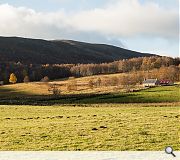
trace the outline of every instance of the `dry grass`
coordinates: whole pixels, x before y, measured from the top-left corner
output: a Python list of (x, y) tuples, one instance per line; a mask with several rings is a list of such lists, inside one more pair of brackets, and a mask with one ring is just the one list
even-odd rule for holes
[[(2, 99), (1, 104), (33, 104), (39, 100), (39, 104), (44, 101), (47, 105), (58, 103), (58, 104), (71, 103), (86, 103), (90, 104), (103, 103), (150, 103), (157, 102), (155, 103), (170, 102), (180, 102), (180, 90), (179, 85), (171, 86), (157, 87), (144, 90), (138, 92), (124, 93), (124, 90), (122, 86), (103, 86), (103, 85), (96, 87), (91, 88), (87, 83), (91, 80), (96, 81), (100, 77), (102, 81), (115, 77), (121, 76), (124, 74), (113, 74), (111, 75), (105, 75), (76, 78), (64, 79), (51, 82), (48, 84), (57, 84), (59, 89), (61, 90), (61, 97), (54, 99), (48, 99), (52, 96), (44, 96), (46, 95), (53, 94), (48, 91), (49, 86), (45, 83), (41, 82), (25, 83), (10, 85), (0, 86), (0, 98)], [(70, 90), (72, 91), (67, 90), (67, 86), (75, 82), (77, 85), (77, 90)], [(136, 86), (139, 90), (142, 86)], [(26, 101), (25, 97), (29, 98)], [(110, 93), (108, 94), (102, 94), (104, 93)], [(22, 96), (25, 99), (21, 99)], [(36, 99), (32, 98), (36, 97)]]
[[(72, 77), (68, 79), (62, 79), (54, 81), (49, 82), (49, 84), (57, 84), (59, 89), (60, 89), (62, 94), (73, 94), (92, 93), (110, 93), (119, 91), (123, 91), (123, 86), (119, 85), (120, 86), (113, 86), (109, 85), (107, 86), (101, 85), (100, 87), (96, 87), (90, 88), (88, 84), (89, 81), (91, 80), (95, 81), (99, 78), (101, 78), (102, 81), (109, 79), (113, 77), (120, 77), (124, 75), (124, 73), (120, 74), (118, 74), (102, 75), (91, 76), (87, 77), (75, 78)], [(33, 95), (46, 95), (50, 94), (48, 91), (49, 86), (45, 83), (41, 82), (31, 82), (29, 83), (23, 83), (19, 84), (9, 85), (0, 86), (0, 96), (3, 94), (9, 94), (8, 90), (9, 92), (10, 90), (12, 94), (21, 94), (21, 93)], [(73, 83), (75, 80), (77, 83), (77, 90), (68, 91), (67, 86)], [(136, 86), (136, 88), (140, 88), (143, 86)]]
[(49, 94), (48, 90), (48, 86), (46, 84), (42, 83), (37, 83), (33, 82), (31, 83), (21, 83), (17, 84), (9, 85), (0, 86), (0, 96), (11, 95), (17, 95), (22, 94), (22, 95), (24, 94), (29, 95), (27, 94), (32, 95), (45, 95)]

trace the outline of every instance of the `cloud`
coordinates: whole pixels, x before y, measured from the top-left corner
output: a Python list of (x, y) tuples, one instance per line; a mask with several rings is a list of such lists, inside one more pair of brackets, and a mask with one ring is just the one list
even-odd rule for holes
[(0, 6), (0, 34), (5, 35), (30, 36), (43, 36), (45, 37), (49, 34), (55, 34), (54, 31), (59, 31), (63, 30), (65, 26), (64, 19), (66, 17), (63, 12), (64, 11), (60, 11), (55, 13), (47, 13), (35, 12), (34, 10), (23, 7), (18, 7), (18, 8), (11, 6), (7, 4), (4, 4)]
[(173, 37), (177, 36), (178, 32), (178, 11), (171, 10), (167, 10), (160, 8), (157, 4), (153, 3), (145, 3), (144, 5), (140, 4), (138, 0), (121, 0), (120, 2), (102, 9), (96, 9), (89, 11), (85, 11), (77, 14), (73, 16), (70, 22), (72, 26), (79, 30), (88, 31), (97, 31), (105, 34), (123, 36), (123, 37), (130, 36), (145, 35), (152, 36), (169, 37)]
[(8, 4), (0, 4), (0, 34), (6, 36), (20, 36), (41, 38), (50, 39), (78, 37), (84, 37), (93, 33), (96, 34), (96, 37), (111, 39), (115, 37), (121, 37), (146, 36), (158, 37), (167, 38), (176, 38), (178, 34), (179, 26), (179, 22), (178, 11), (171, 9), (167, 10), (161, 7), (155, 3), (145, 3), (141, 4), (138, 0), (110, 0), (115, 3), (110, 3), (104, 7), (81, 11), (73, 13), (74, 12), (69, 13), (62, 9), (57, 12), (38, 12), (32, 9), (24, 7), (15, 7)]

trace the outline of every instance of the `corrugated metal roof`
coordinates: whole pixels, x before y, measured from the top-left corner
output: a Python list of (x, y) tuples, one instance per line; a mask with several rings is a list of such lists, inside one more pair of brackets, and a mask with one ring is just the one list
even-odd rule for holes
[(156, 79), (148, 79), (143, 82), (144, 83), (157, 83), (159, 81)]

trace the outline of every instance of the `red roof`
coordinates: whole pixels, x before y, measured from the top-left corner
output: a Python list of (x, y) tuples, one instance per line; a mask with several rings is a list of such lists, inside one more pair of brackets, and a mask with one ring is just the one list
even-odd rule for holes
[(160, 83), (167, 84), (171, 82), (171, 80), (160, 80)]

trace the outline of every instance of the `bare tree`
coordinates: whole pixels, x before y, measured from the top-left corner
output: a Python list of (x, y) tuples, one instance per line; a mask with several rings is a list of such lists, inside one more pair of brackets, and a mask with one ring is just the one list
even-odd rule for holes
[(50, 77), (46, 76), (40, 80), (42, 81), (40, 82), (49, 82), (49, 78)]
[(112, 81), (108, 78), (106, 78), (104, 79), (102, 84), (105, 86), (110, 86), (111, 82)]
[(93, 89), (94, 85), (94, 84), (93, 80), (89, 80), (88, 85), (90, 89)]
[(71, 81), (71, 82), (67, 84), (67, 90), (70, 91), (77, 91), (77, 82), (78, 81), (75, 80)]
[(101, 78), (98, 78), (96, 82), (97, 87), (100, 87), (101, 86), (101, 82), (102, 82)]
[(60, 93), (61, 92), (60, 89), (59, 89), (57, 84), (50, 84), (49, 87), (48, 91), (54, 95), (54, 96), (58, 96)]
[(118, 86), (119, 85), (119, 81), (118, 77), (111, 77), (111, 81), (110, 85), (113, 86)]
[(30, 82), (29, 76), (25, 76), (23, 81), (25, 82), (23, 83), (27, 83)]

